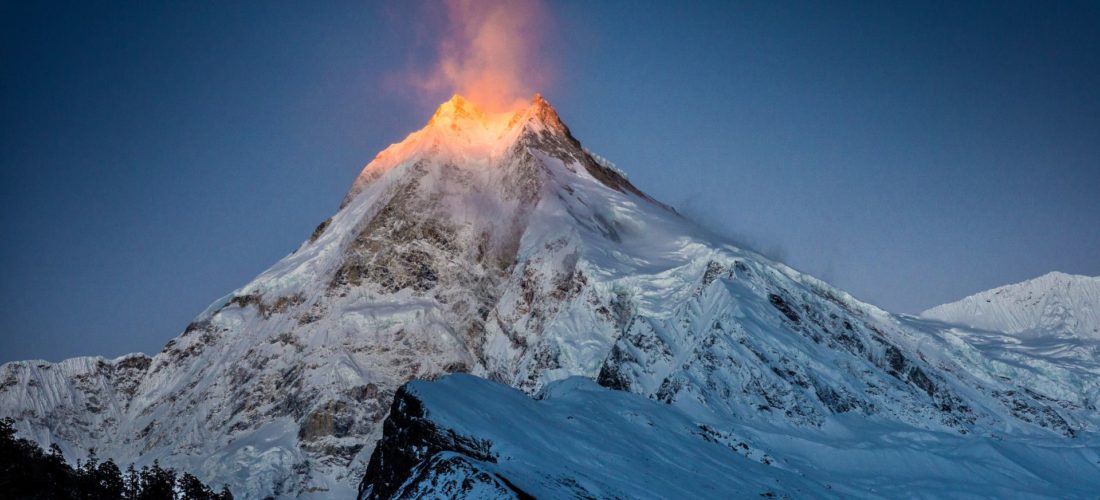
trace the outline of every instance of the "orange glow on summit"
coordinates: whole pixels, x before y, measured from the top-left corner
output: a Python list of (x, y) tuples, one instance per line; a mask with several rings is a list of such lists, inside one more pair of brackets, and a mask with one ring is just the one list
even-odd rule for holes
[(439, 106), (428, 123), (428, 127), (441, 126), (454, 130), (470, 124), (489, 132), (498, 134), (506, 129), (515, 118), (517, 114), (521, 114), (527, 103), (521, 100), (509, 106), (509, 110), (498, 112), (491, 112), (485, 111), (464, 97), (456, 94), (450, 99)]
[(448, 28), (437, 47), (439, 59), (427, 76), (413, 76), (413, 83), (420, 90), (431, 93), (446, 91), (461, 95), (489, 114), (513, 112), (525, 107), (536, 86), (546, 83), (547, 66), (535, 56), (550, 18), (541, 4), (533, 0), (511, 1), (499, 1), (445, 0), (445, 6)]
[(456, 94), (439, 106), (424, 127), (410, 134), (402, 141), (391, 145), (379, 153), (365, 168), (361, 178), (369, 179), (426, 150), (438, 155), (441, 151), (463, 156), (466, 160), (489, 158), (506, 150), (524, 129), (567, 131), (565, 125), (561, 122), (552, 106), (538, 93), (530, 99), (517, 101), (514, 110), (493, 112), (481, 108), (462, 96)]

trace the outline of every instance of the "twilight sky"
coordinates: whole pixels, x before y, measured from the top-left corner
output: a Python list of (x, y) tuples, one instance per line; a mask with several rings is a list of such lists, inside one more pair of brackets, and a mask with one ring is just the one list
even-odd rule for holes
[[(549, 76), (540, 89), (586, 146), (617, 163), (640, 188), (712, 228), (889, 310), (912, 313), (971, 293), (1053, 271), (1100, 275), (1100, 4), (1093, 2), (843, 2), (699, 4), (571, 1), (547, 4), (528, 65)], [(211, 302), (245, 283), (299, 245), (318, 222), (331, 215), (359, 170), (381, 149), (423, 125), (450, 90), (409, 91), (404, 74), (433, 63), (442, 25), (437, 4), (338, 2), (141, 2), (126, 4), (4, 2), (0, 11), (0, 361), (157, 351)]]

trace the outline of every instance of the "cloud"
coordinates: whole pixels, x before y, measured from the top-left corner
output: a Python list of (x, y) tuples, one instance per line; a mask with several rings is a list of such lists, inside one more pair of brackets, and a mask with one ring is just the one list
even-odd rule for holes
[[(726, 212), (719, 210), (715, 210), (715, 204), (704, 193), (697, 193), (684, 199), (680, 204), (675, 205), (678, 212), (685, 218), (719, 238), (738, 247), (757, 253), (775, 261), (790, 264), (791, 255), (786, 245), (772, 239), (757, 235), (753, 235), (734, 230), (738, 225), (735, 218)], [(831, 262), (828, 268), (833, 268)]]
[(507, 111), (527, 101), (548, 82), (551, 64), (544, 46), (545, 37), (554, 22), (543, 4), (533, 0), (446, 0), (439, 4), (430, 4), (441, 8), (445, 19), (435, 41), (435, 59), (426, 69), (422, 63), (409, 72), (406, 79), (422, 96), (438, 99), (441, 95), (460, 94), (488, 111)]

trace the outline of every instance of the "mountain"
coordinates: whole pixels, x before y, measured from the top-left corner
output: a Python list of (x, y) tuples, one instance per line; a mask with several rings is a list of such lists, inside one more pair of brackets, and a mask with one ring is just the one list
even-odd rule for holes
[[(966, 488), (968, 478), (1016, 471), (1001, 487), (1050, 494), (1068, 470), (1083, 476), (1078, 488), (1100, 488), (1095, 458), (1086, 451), (1097, 435), (1100, 367), (1073, 359), (991, 350), (964, 327), (884, 312), (807, 275), (726, 242), (643, 193), (611, 164), (587, 151), (540, 95), (517, 112), (492, 114), (457, 96), (440, 106), (425, 127), (383, 151), (363, 169), (335, 215), (321, 224), (299, 248), (246, 285), (216, 301), (159, 353), (113, 359), (79, 358), (54, 364), (31, 360), (0, 365), (0, 416), (13, 416), (21, 434), (77, 457), (89, 446), (120, 461), (153, 461), (192, 471), (209, 484), (229, 483), (239, 497), (351, 497), (381, 452), (427, 474), (440, 468), (412, 462), (428, 459), (393, 436), (421, 432), (401, 405), (423, 397), (431, 416), (456, 415), (431, 427), (502, 444), (526, 461), (489, 467), (484, 457), (435, 457), (492, 492), (514, 485), (583, 483), (582, 458), (566, 456), (554, 466), (530, 462), (553, 444), (504, 433), (447, 405), (445, 394), (468, 391), (496, 415), (472, 415), (503, 424), (515, 415), (546, 412), (548, 418), (531, 420), (532, 429), (574, 445), (588, 438), (557, 421), (590, 406), (593, 418), (610, 419), (613, 408), (634, 405), (685, 455), (718, 453), (689, 439), (710, 441), (774, 469), (784, 492), (817, 491), (826, 480), (797, 481), (789, 474), (830, 473), (846, 482), (847, 496), (870, 496), (879, 483), (865, 481), (869, 473), (908, 488), (923, 481), (906, 463), (920, 463), (944, 484)], [(704, 470), (757, 474), (758, 466), (739, 459)], [(456, 484), (457, 473), (425, 476), (429, 482)], [(504, 384), (529, 395), (557, 395), (530, 403), (518, 392), (491, 384)], [(563, 379), (586, 376), (611, 392)], [(1005, 437), (1036, 444), (1022, 448), (997, 444)], [(492, 382), (460, 377), (428, 383), (450, 373), (467, 373)], [(646, 436), (644, 426), (624, 426), (624, 435)], [(761, 483), (746, 479), (737, 483), (759, 495)], [(610, 448), (603, 461), (638, 448)], [(969, 455), (957, 451), (972, 445), (991, 452)], [(689, 433), (685, 421), (705, 425)], [(1049, 458), (1047, 465), (1019, 457)], [(409, 471), (388, 470), (394, 479)]]
[(1003, 332), (1022, 338), (1072, 338), (1100, 340), (1100, 277), (1093, 277), (1053, 272), (1024, 282), (1003, 286), (969, 296), (958, 301), (934, 307), (921, 313), (921, 317), (970, 326), (974, 328)]
[[(515, 113), (488, 114), (457, 96), (441, 105), (425, 127), (381, 152), (361, 173), (333, 217), (321, 223), (305, 243), (250, 283), (214, 302), (156, 356), (131, 355), (119, 359), (79, 358), (54, 364), (37, 361), (9, 363), (0, 368), (0, 412), (17, 418), (19, 432), (44, 444), (55, 443), (78, 458), (88, 446), (121, 461), (160, 462), (195, 471), (214, 484), (226, 481), (245, 497), (352, 494), (378, 437), (395, 391), (404, 381), (466, 371), (535, 391), (546, 381), (576, 374), (594, 376), (616, 335), (615, 305), (605, 285), (587, 276), (620, 259), (618, 248), (640, 242), (642, 234), (629, 214), (654, 213), (659, 224), (672, 224), (680, 217), (640, 192), (616, 170), (585, 151), (541, 96)], [(586, 254), (602, 263), (589, 265)]]

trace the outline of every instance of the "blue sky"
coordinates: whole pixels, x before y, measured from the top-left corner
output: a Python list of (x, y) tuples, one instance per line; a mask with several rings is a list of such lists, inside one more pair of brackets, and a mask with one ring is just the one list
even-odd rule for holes
[[(617, 163), (639, 187), (702, 223), (892, 311), (913, 312), (975, 292), (1053, 271), (1100, 275), (1100, 5), (1095, 3), (931, 2), (770, 2), (675, 5), (671, 2), (547, 2), (552, 21), (535, 55), (554, 75), (542, 91), (586, 146)], [(243, 284), (293, 249), (334, 209), (358, 172), (380, 149), (423, 125), (448, 92), (418, 97), (394, 85), (394, 74), (432, 59), (437, 26), (424, 17), (436, 4), (382, 3), (79, 3), (5, 2), (0, 12), (0, 360), (157, 351), (209, 303)]]

